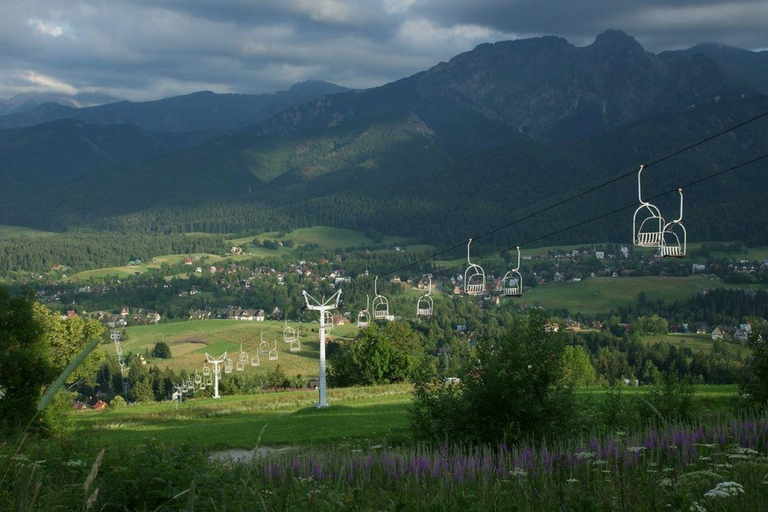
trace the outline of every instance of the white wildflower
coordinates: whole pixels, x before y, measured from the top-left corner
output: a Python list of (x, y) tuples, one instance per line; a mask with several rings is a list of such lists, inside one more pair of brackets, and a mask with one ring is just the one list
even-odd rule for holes
[(737, 447), (730, 451), (733, 454), (748, 456), (753, 455), (758, 455), (757, 451), (749, 448), (741, 447)]
[(509, 472), (513, 476), (521, 478), (527, 476), (527, 471), (521, 468), (517, 467), (514, 468), (514, 469)]
[(642, 451), (646, 449), (646, 447), (642, 446), (632, 446), (627, 448), (627, 451), (629, 451), (633, 453), (637, 453)]
[(693, 446), (707, 448), (715, 448), (717, 445), (713, 443), (694, 443)]
[(745, 492), (743, 486), (735, 482), (731, 481), (725, 481), (717, 484), (715, 488), (708, 491), (703, 495), (706, 497), (724, 497), (736, 496)]
[(667, 467), (662, 469), (663, 472), (673, 472), (674, 470), (674, 468)]
[(711, 460), (711, 458), (707, 456), (703, 456), (699, 457), (699, 460), (703, 461), (707, 461)]
[(593, 465), (600, 466), (608, 464), (609, 463), (605, 460), (595, 460), (593, 463)]
[(690, 512), (707, 512), (705, 508), (697, 502), (693, 502), (693, 503), (690, 508)]
[(70, 467), (79, 467), (84, 465), (84, 462), (81, 460), (69, 460), (65, 462), (63, 462), (63, 465)]
[(574, 478), (570, 478), (565, 481), (568, 483), (578, 483), (579, 481), (579, 480)]
[(658, 483), (659, 486), (662, 487), (671, 487), (673, 486), (673, 482), (671, 479), (667, 478), (662, 478)]
[(723, 463), (715, 464), (715, 468), (731, 468), (732, 466), (732, 465), (726, 462)]
[(592, 459), (596, 456), (594, 452), (579, 452), (574, 455), (574, 457), (580, 460), (583, 460)]

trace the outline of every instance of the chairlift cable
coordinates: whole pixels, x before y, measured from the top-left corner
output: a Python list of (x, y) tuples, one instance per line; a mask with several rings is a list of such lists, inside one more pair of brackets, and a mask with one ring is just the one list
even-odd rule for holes
[[(562, 205), (628, 177), (636, 174), (637, 170), (633, 168), (632, 170), (610, 179), (607, 181), (571, 196), (506, 224), (493, 229), (477, 236), (471, 237), (475, 240), (479, 240), (556, 208)], [(644, 165), (645, 168), (658, 164), (740, 128), (768, 116), (768, 111), (760, 114), (705, 138)], [(463, 242), (383, 274), (382, 277), (387, 277), (395, 273), (413, 266), (430, 260), (464, 246)]]

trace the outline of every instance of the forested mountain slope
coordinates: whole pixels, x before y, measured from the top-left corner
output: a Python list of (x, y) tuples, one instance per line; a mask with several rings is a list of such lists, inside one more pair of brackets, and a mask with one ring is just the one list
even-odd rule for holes
[(0, 128), (14, 128), (31, 126), (65, 118), (76, 119), (92, 124), (132, 124), (149, 131), (187, 132), (228, 129), (261, 122), (283, 109), (321, 96), (349, 91), (345, 88), (323, 81), (309, 81), (293, 85), (289, 90), (270, 94), (253, 95), (243, 94), (217, 94), (207, 91), (153, 101), (143, 102), (123, 101), (85, 108), (75, 108), (52, 103), (46, 103), (29, 112), (22, 112), (0, 117)]

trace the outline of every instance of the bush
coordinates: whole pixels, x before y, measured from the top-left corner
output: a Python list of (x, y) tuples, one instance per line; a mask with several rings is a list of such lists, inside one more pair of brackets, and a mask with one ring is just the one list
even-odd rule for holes
[(169, 359), (172, 357), (171, 350), (168, 344), (164, 341), (160, 341), (155, 344), (151, 354), (154, 357), (165, 359)]
[(117, 409), (125, 407), (127, 403), (123, 397), (119, 395), (116, 395), (110, 402), (109, 404), (111, 409)]
[(492, 443), (503, 439), (513, 441), (528, 437), (551, 437), (567, 431), (574, 416), (574, 399), (571, 387), (567, 386), (563, 378), (564, 337), (559, 333), (545, 332), (545, 319), (540, 312), (533, 312), (526, 318), (519, 319), (504, 339), (482, 341), (470, 363), (461, 373), (459, 383), (440, 382), (433, 377), (415, 383), (414, 406), (411, 413), (411, 423), (417, 436), (423, 439), (440, 442), (446, 440)]
[(649, 419), (662, 422), (685, 421), (691, 421), (694, 416), (694, 407), (691, 401), (695, 391), (690, 378), (679, 378), (677, 374), (673, 369), (663, 375), (661, 385), (652, 387), (646, 394), (640, 405), (641, 412)]

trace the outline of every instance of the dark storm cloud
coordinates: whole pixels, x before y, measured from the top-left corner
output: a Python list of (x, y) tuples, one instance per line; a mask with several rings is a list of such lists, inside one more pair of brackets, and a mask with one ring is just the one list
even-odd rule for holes
[(716, 42), (751, 49), (766, 48), (768, 24), (768, 3), (763, 0), (756, 1), (688, 0), (671, 1), (651, 0), (601, 0), (544, 2), (535, 0), (475, 0), (471, 2), (460, 0), (430, 0), (413, 5), (412, 14), (429, 17), (443, 24), (472, 23), (494, 28), (498, 31), (545, 35), (559, 35), (578, 45), (589, 44), (597, 34), (608, 29), (620, 29), (632, 35), (650, 51), (658, 52), (669, 49), (686, 48), (702, 42)]
[(351, 87), (371, 87), (420, 71), (484, 42), (552, 34), (563, 36), (576, 45), (587, 45), (603, 30), (616, 27), (630, 33), (650, 51), (687, 47), (701, 42), (714, 41), (749, 48), (768, 48), (768, 3), (733, 1), (628, 2), (624, 1), (552, 2), (481, 0), (300, 0), (253, 1), (246, 0), (6, 0), (0, 22), (0, 98), (28, 91), (100, 92), (130, 99), (143, 100), (207, 89), (219, 92), (272, 92), (306, 79), (324, 79)]

